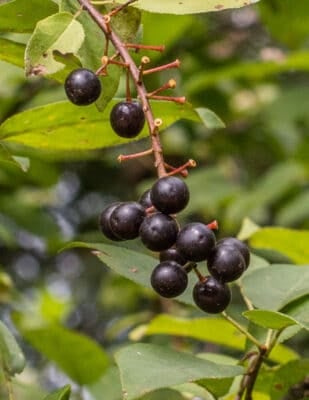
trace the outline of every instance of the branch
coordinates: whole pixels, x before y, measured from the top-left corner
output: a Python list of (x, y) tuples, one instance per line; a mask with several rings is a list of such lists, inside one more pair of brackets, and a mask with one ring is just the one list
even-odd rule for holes
[(162, 147), (160, 141), (158, 128), (155, 124), (155, 120), (147, 95), (147, 91), (143, 83), (140, 79), (140, 71), (134, 62), (127, 48), (126, 44), (122, 42), (115, 32), (111, 30), (109, 25), (106, 22), (98, 10), (87, 0), (78, 0), (82, 7), (88, 12), (91, 17), (104, 33), (107, 39), (110, 40), (125, 64), (127, 64), (130, 75), (134, 83), (144, 111), (149, 130), (157, 173), (159, 177), (165, 176), (166, 172), (164, 160), (162, 152)]

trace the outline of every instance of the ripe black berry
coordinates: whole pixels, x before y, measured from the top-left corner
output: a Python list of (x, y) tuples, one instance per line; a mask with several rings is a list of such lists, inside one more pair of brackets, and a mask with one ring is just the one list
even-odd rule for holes
[(151, 188), (151, 200), (156, 209), (166, 214), (173, 214), (178, 212), (184, 209), (188, 203), (190, 198), (188, 187), (184, 181), (174, 176), (168, 176), (159, 179)]
[(229, 245), (222, 244), (218, 244), (208, 258), (207, 265), (210, 274), (218, 280), (222, 282), (231, 282), (239, 278), (242, 274), (246, 268), (245, 260), (240, 252), (236, 247)]
[(250, 253), (248, 248), (246, 244), (241, 241), (237, 239), (232, 237), (227, 237), (229, 238), (226, 238), (219, 240), (217, 244), (221, 246), (222, 244), (227, 245), (235, 247), (242, 255), (245, 261), (246, 267), (247, 268), (248, 268), (250, 261)]
[(195, 284), (193, 291), (193, 298), (196, 305), (204, 311), (210, 313), (219, 313), (226, 309), (229, 304), (231, 300), (231, 292), (229, 286), (216, 280), (213, 276), (207, 276), (204, 281), (200, 281)]
[(160, 262), (166, 261), (170, 261), (168, 260), (174, 261), (181, 265), (185, 265), (187, 262), (187, 261), (179, 252), (176, 248), (170, 248), (166, 250), (161, 252), (160, 253)]
[(139, 203), (146, 209), (151, 207), (152, 205), (151, 199), (150, 196), (150, 189), (143, 193), (139, 199)]
[(88, 105), (96, 101), (99, 97), (101, 93), (101, 84), (99, 78), (90, 70), (84, 68), (80, 68), (73, 71), (69, 74), (65, 81), (64, 87), (67, 96), (70, 101), (75, 104), (80, 106), (84, 105)]
[(104, 209), (101, 213), (99, 217), (99, 226), (101, 231), (108, 239), (116, 241), (122, 240), (114, 234), (111, 228), (110, 223), (110, 217), (112, 213), (115, 209), (117, 207), (121, 204), (120, 202), (116, 202), (111, 204)]
[(184, 292), (187, 287), (188, 283), (188, 278), (186, 273), (184, 269), (177, 263), (173, 261), (164, 261), (156, 266), (152, 273), (151, 278), (151, 284), (154, 290), (163, 297), (171, 298), (179, 295)]
[(136, 137), (140, 133), (143, 128), (145, 122), (145, 118), (143, 110), (141, 104), (138, 102), (132, 102), (124, 101), (116, 104), (113, 108), (110, 115), (110, 122), (113, 129), (119, 136), (126, 138), (131, 138)]
[(214, 233), (205, 225), (201, 223), (189, 223), (182, 228), (179, 233), (177, 238), (176, 247), (179, 252), (188, 260), (197, 262), (205, 260), (208, 257), (215, 246), (216, 239)]
[(145, 211), (143, 207), (139, 203), (135, 202), (126, 202), (121, 204), (115, 208), (110, 217), (110, 226), (112, 231), (114, 235), (124, 240), (134, 239), (134, 238), (138, 237), (139, 231), (140, 226), (145, 216)]
[(167, 215), (160, 213), (156, 213), (146, 217), (141, 224), (139, 233), (142, 241), (144, 245), (148, 248), (153, 251), (162, 251), (167, 249), (172, 246), (175, 242), (177, 237), (178, 231), (178, 226), (175, 220), (171, 217)]

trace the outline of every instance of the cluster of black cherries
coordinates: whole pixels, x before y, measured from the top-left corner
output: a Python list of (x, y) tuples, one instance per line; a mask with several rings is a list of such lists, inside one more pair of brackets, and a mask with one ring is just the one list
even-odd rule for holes
[[(101, 231), (108, 239), (115, 241), (131, 240), (139, 237), (147, 249), (159, 253), (160, 262), (151, 273), (151, 285), (156, 292), (163, 297), (170, 298), (178, 296), (184, 292), (188, 285), (188, 274), (191, 270), (195, 270), (199, 278), (193, 289), (193, 298), (197, 306), (208, 313), (219, 313), (226, 309), (231, 300), (231, 292), (227, 283), (238, 279), (249, 265), (250, 255), (248, 248), (243, 242), (231, 237), (220, 240), (216, 243), (216, 238), (211, 228), (201, 222), (189, 223), (180, 229), (175, 216), (187, 206), (190, 197), (188, 187), (183, 180), (175, 176), (166, 176), (157, 180), (151, 188), (142, 195), (138, 202), (115, 202), (106, 207), (99, 216), (99, 223)], [(70, 101), (77, 105), (89, 105), (98, 99), (101, 93), (101, 82), (95, 73), (85, 68), (80, 68), (70, 73), (65, 82), (65, 91)], [(145, 121), (143, 109), (138, 101), (124, 101), (116, 104), (113, 108), (110, 115), (110, 122), (113, 129), (121, 137), (132, 138), (138, 135), (143, 128)], [(197, 269), (197, 262), (207, 261), (207, 266), (210, 276), (203, 276)]]
[(178, 296), (184, 292), (188, 285), (188, 272), (196, 268), (196, 263), (207, 260), (209, 276), (200, 276), (193, 290), (193, 298), (197, 306), (208, 313), (220, 313), (229, 305), (231, 298), (231, 292), (227, 283), (238, 279), (249, 265), (250, 254), (246, 244), (234, 238), (226, 238), (217, 242), (213, 230), (201, 222), (189, 223), (180, 229), (174, 215), (185, 208), (189, 200), (189, 191), (185, 182), (180, 178), (173, 176), (166, 176), (157, 180), (152, 187), (143, 194), (138, 202), (129, 202), (113, 203), (106, 207), (101, 214), (99, 220), (100, 229), (107, 238), (117, 241), (134, 239), (139, 237), (144, 245), (151, 251), (159, 252), (160, 263), (153, 270), (151, 276), (151, 285), (156, 292), (163, 297), (170, 298)]

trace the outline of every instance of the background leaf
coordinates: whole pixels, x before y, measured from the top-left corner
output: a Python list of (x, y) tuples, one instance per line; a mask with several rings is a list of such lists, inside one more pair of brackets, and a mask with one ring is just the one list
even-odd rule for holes
[(67, 385), (62, 388), (50, 394), (43, 399), (45, 400), (69, 400), (71, 391), (71, 389), (69, 385)]
[(25, 366), (26, 361), (24, 356), (21, 350), (14, 337), (7, 327), (0, 320), (0, 357), (1, 365), (8, 374), (13, 376), (14, 374), (18, 374), (22, 372)]
[(31, 32), (34, 28), (37, 22), (42, 19), (53, 13), (57, 12), (57, 5), (53, 1), (49, 0), (31, 0), (31, 3), (27, 0), (14, 0), (7, 3), (0, 5), (0, 31), (19, 32)]
[(80, 385), (87, 384), (95, 381), (101, 376), (108, 366), (108, 357), (103, 350), (97, 343), (83, 335), (55, 325), (37, 329), (29, 330), (21, 328), (26, 339), (31, 345), (52, 361), (72, 379)]
[(309, 266), (304, 266), (300, 268), (290, 265), (281, 264), (277, 265), (274, 264), (269, 267), (261, 268), (246, 276), (242, 280), (242, 284), (246, 295), (253, 303), (257, 308), (272, 310), (279, 310), (294, 300), (307, 294), (308, 290)]
[(145, 344), (135, 344), (122, 349), (116, 353), (116, 361), (120, 370), (121, 381), (123, 390), (128, 400), (137, 398), (146, 393), (161, 388), (168, 387), (187, 382), (195, 381), (202, 378), (217, 379), (225, 378), (240, 375), (243, 371), (241, 367), (236, 366), (216, 364), (212, 362), (202, 359), (186, 353), (182, 353), (168, 348), (155, 345)]
[(270, 395), (271, 400), (277, 400), (282, 399), (284, 395), (288, 392), (292, 385), (299, 383), (308, 375), (309, 365), (309, 359), (302, 359), (300, 360), (292, 361), (278, 369), (275, 374), (273, 380)]

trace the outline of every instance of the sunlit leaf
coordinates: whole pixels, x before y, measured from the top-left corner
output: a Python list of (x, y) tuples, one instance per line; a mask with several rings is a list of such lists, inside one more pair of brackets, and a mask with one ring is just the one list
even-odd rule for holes
[[(202, 13), (212, 11), (221, 11), (225, 9), (232, 8), (238, 8), (252, 4), (257, 2), (259, 0), (236, 1), (238, 0), (223, 0), (219, 1), (215, 0), (195, 0), (194, 2), (186, 1), (180, 2), (177, 0), (167, 0), (158, 2), (154, 2), (151, 0), (141, 0), (135, 5), (140, 8), (151, 12), (171, 14), (185, 14)], [(120, 0), (119, 3), (124, 3), (126, 0)]]
[(50, 75), (55, 73), (64, 68), (64, 64), (57, 62), (54, 58), (53, 52), (58, 50), (61, 54), (72, 53), (76, 53), (80, 48), (84, 40), (85, 34), (82, 25), (69, 13), (64, 12), (62, 13), (58, 13), (48, 17), (38, 23), (26, 47), (25, 60), (26, 75)]
[[(25, 111), (14, 116), (5, 121), (0, 128), (0, 138), (5, 142), (16, 143), (36, 149), (78, 151), (103, 148), (117, 145), (129, 142), (114, 133), (110, 124), (109, 117), (111, 109), (119, 100), (116, 99), (110, 102), (103, 113), (98, 112), (95, 106), (91, 105), (87, 107), (77, 107), (68, 102), (55, 103)], [(162, 129), (182, 118), (199, 122), (200, 120), (195, 110), (189, 104), (181, 105), (177, 105), (174, 103), (161, 101), (159, 102), (153, 102), (153, 110), (155, 115), (159, 115), (163, 122)], [(146, 126), (138, 138), (148, 137), (148, 132)]]
[(309, 263), (309, 249), (308, 245), (309, 241), (309, 230), (295, 230), (286, 228), (268, 227), (259, 230), (250, 237), (249, 241), (251, 246), (258, 248), (271, 249), (278, 251), (286, 255), (296, 263), (301, 264)]

